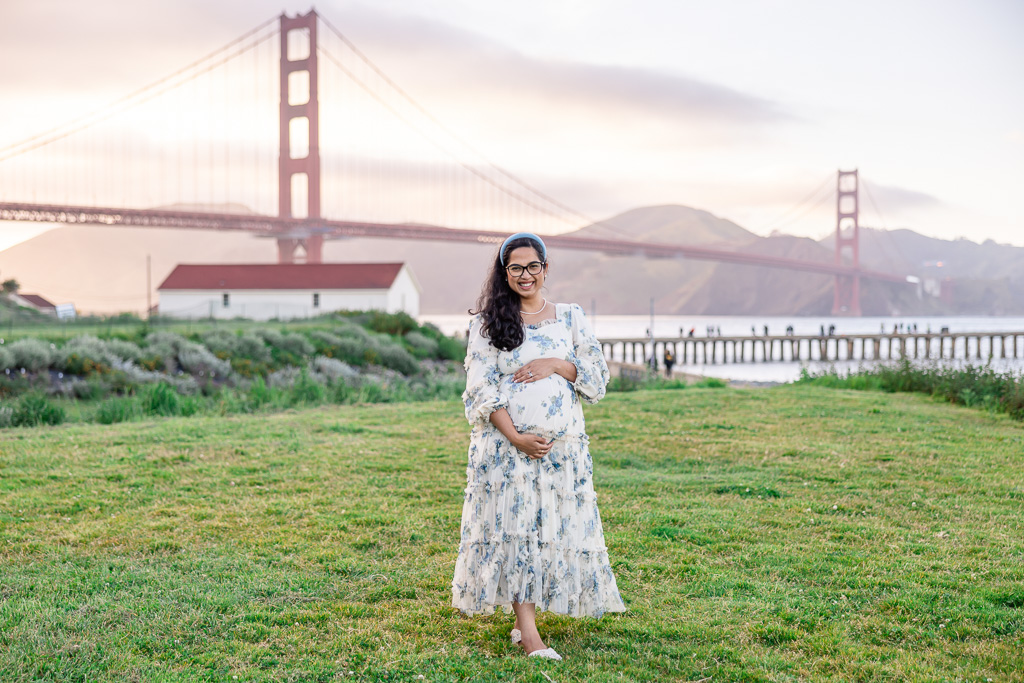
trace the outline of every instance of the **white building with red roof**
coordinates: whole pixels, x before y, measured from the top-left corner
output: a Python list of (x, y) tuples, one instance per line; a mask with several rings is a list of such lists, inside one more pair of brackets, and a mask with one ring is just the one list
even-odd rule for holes
[(10, 300), (18, 305), (34, 309), (38, 311), (49, 315), (56, 316), (56, 305), (39, 295), (35, 294), (29, 294), (13, 293), (9, 295)]
[(379, 310), (392, 313), (403, 311), (414, 317), (418, 316), (421, 288), (409, 268), (404, 263), (365, 263), (321, 264), (242, 264), (178, 265), (158, 288), (160, 315), (182, 318), (243, 318), (259, 320), (305, 318), (339, 310)]

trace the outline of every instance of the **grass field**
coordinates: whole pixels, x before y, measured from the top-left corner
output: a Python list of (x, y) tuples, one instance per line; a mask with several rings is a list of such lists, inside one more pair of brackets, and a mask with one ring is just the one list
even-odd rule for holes
[(587, 411), (596, 483), (612, 564), (629, 611), (597, 621), (542, 615), (542, 631), (565, 661), (530, 661), (507, 642), (511, 617), (465, 618), (448, 606), (458, 535), (468, 431), (458, 402), (329, 407), (261, 416), (177, 418), (108, 426), (78, 425), (5, 431), (0, 448), (0, 680), (591, 681), (1024, 681), (1024, 429), (1004, 416), (944, 404), (923, 396), (785, 386), (766, 390), (693, 389), (615, 394)]

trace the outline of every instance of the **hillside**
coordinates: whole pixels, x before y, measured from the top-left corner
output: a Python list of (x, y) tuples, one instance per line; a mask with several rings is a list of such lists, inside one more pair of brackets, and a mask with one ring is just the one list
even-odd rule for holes
[[(157, 286), (178, 263), (273, 263), (277, 257), (274, 241), (236, 233), (92, 226), (63, 226), (0, 252), (0, 271), (18, 279), (25, 291), (34, 291), (60, 303), (73, 302), (83, 311), (109, 313), (146, 309), (146, 257), (151, 254), (153, 297)], [(651, 297), (663, 313), (696, 314), (826, 315), (832, 310), (832, 278), (782, 270), (702, 261), (617, 256), (552, 249), (549, 299), (579, 302), (608, 314), (646, 313)], [(915, 314), (1024, 314), (1024, 249), (996, 244), (937, 240), (907, 230), (885, 231), (862, 229), (862, 264), (875, 270), (954, 278), (953, 299), (948, 305), (928, 295), (919, 298), (914, 287), (868, 282), (862, 286), (862, 304), (866, 315)], [(710, 246), (790, 258), (828, 262), (833, 260), (832, 238), (819, 241), (783, 235), (761, 237), (706, 211), (679, 205), (636, 208), (574, 232), (582, 236)], [(345, 239), (325, 244), (324, 259), (333, 262), (403, 261), (409, 263), (424, 289), (421, 305), (423, 313), (457, 313), (473, 307), (495, 247), (487, 244)]]
[[(934, 314), (1024, 315), (1024, 248), (988, 241), (977, 243), (966, 239), (944, 240), (925, 236), (906, 229), (888, 231), (861, 227), (861, 261), (866, 267), (887, 272), (914, 273), (922, 277), (940, 279), (953, 278), (952, 300), (946, 305), (926, 297), (916, 302), (904, 301), (900, 310)], [(831, 254), (834, 247), (834, 238), (830, 236), (820, 242)]]

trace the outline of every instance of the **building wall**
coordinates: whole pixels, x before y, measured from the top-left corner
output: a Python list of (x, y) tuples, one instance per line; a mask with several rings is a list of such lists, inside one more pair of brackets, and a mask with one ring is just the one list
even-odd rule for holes
[(393, 312), (404, 311), (414, 318), (419, 317), (420, 305), (420, 289), (407, 266), (403, 266), (396, 277), (388, 293), (387, 300), (387, 312)]
[[(285, 291), (259, 290), (232, 291), (228, 290), (160, 290), (159, 314), (181, 318), (213, 318), (226, 319), (241, 317), (257, 320), (306, 318), (337, 310), (387, 310), (393, 312), (400, 309), (391, 309), (388, 290), (332, 290), (320, 291), (320, 307), (313, 307), (313, 295), (316, 290), (289, 290)], [(228, 306), (223, 306), (223, 296), (228, 293)], [(414, 301), (417, 315), (419, 303), (417, 295)]]

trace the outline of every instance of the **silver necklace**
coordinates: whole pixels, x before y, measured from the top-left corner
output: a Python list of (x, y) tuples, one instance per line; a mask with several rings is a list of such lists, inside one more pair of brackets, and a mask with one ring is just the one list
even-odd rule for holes
[(526, 315), (536, 315), (544, 311), (549, 303), (547, 301), (545, 297), (544, 301), (544, 305), (539, 310), (532, 312), (521, 311), (521, 314)]

